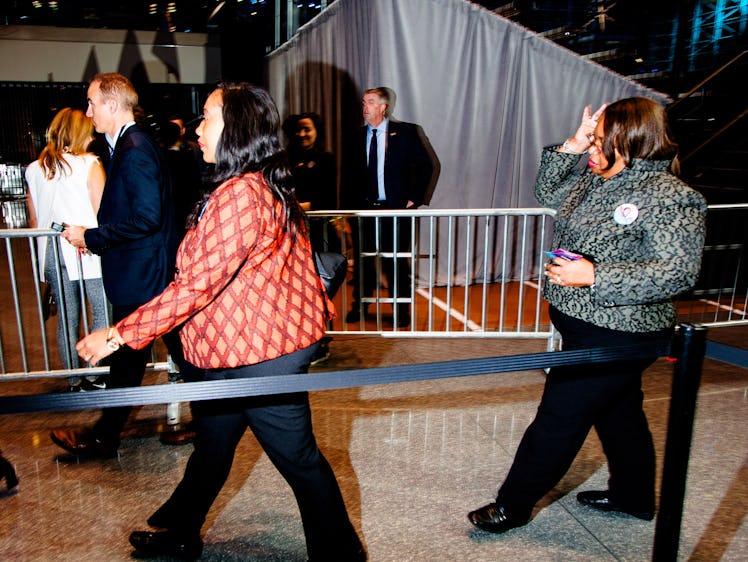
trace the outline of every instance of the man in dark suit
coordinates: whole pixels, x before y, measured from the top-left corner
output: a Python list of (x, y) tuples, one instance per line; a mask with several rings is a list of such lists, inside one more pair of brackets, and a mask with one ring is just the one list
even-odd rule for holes
[[(422, 204), (431, 180), (434, 168), (422, 130), (415, 124), (390, 120), (390, 92), (386, 87), (367, 89), (362, 98), (364, 125), (357, 135), (350, 166), (346, 174), (347, 181), (345, 187), (349, 192), (344, 194), (352, 208), (382, 210), (415, 208)], [(408, 252), (410, 245), (411, 219), (398, 219), (382, 218), (377, 230), (374, 219), (363, 219), (361, 225), (361, 247), (364, 252)], [(386, 277), (390, 296), (400, 304), (393, 304), (394, 321), (398, 327), (407, 327), (410, 323), (410, 314), (407, 302), (411, 295), (410, 269), (406, 258), (395, 259), (383, 257), (380, 265)], [(360, 300), (374, 293), (377, 281), (375, 261), (369, 259), (363, 264), (357, 259), (354, 265), (353, 305), (346, 317), (346, 322), (358, 322), (368, 306)], [(355, 248), (359, 229), (354, 225), (353, 231)]]
[[(137, 93), (129, 80), (123, 75), (112, 73), (94, 76), (87, 91), (88, 114), (93, 121), (95, 129), (105, 135), (111, 156), (98, 216), (98, 228), (68, 226), (61, 236), (77, 247), (100, 255), (105, 290), (112, 307), (113, 321), (117, 322), (162, 291), (173, 278), (177, 243), (170, 181), (161, 150), (149, 136), (136, 125), (133, 110), (138, 101)], [(106, 458), (116, 455), (121, 432), (131, 411), (130, 407), (106, 408), (92, 428), (53, 430), (51, 436), (56, 444), (72, 454)], [(151, 351), (150, 346), (138, 351), (125, 346), (121, 347), (111, 338), (106, 342), (118, 351), (111, 357), (109, 387), (140, 386)], [(174, 333), (170, 339), (164, 338), (175, 360), (182, 360), (181, 347)]]

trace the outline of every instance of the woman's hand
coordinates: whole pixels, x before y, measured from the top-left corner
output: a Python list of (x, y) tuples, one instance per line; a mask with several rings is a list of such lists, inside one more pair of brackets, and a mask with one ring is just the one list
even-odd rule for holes
[(569, 260), (561, 258), (555, 258), (549, 263), (545, 264), (545, 274), (549, 281), (558, 285), (576, 287), (585, 287), (593, 285), (595, 281), (594, 268), (594, 264), (585, 258), (581, 258), (576, 260)]
[(115, 327), (103, 329), (92, 332), (77, 343), (76, 349), (80, 357), (87, 362), (95, 365), (102, 359), (110, 355), (120, 347), (124, 343)]
[(591, 105), (587, 105), (584, 109), (581, 123), (574, 135), (565, 142), (565, 149), (581, 154), (587, 150), (591, 144), (589, 138), (593, 133), (599, 120), (608, 104), (604, 103), (596, 112), (591, 113)]

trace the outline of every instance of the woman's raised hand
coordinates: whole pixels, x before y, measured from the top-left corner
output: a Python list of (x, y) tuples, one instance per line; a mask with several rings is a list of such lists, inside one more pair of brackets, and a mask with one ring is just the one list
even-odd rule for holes
[(566, 141), (566, 146), (575, 152), (581, 153), (586, 151), (591, 144), (589, 138), (594, 131), (600, 118), (608, 104), (604, 103), (596, 112), (591, 113), (591, 105), (587, 105), (584, 109), (581, 123), (573, 136)]

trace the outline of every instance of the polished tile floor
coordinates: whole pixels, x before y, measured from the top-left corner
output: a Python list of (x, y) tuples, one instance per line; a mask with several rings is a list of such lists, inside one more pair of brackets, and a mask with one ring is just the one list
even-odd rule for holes
[[(465, 513), (492, 500), (524, 430), (534, 415), (544, 376), (541, 370), (315, 392), (312, 397), (316, 434), (339, 479), (351, 516), (365, 541), (371, 561), (650, 560), (655, 524), (620, 515), (599, 513), (576, 504), (577, 490), (605, 488), (608, 475), (597, 436), (591, 434), (568, 474), (541, 504), (529, 524), (499, 537), (473, 530)], [(133, 558), (127, 537), (131, 530), (146, 527), (145, 518), (167, 498), (181, 476), (192, 446), (163, 446), (158, 439), (165, 417), (165, 406), (148, 406), (136, 410), (116, 460), (82, 462), (63, 456), (47, 437), (51, 428), (91, 422), (97, 412), (0, 415), (0, 447), (16, 467), (21, 483), (16, 494), (0, 498), (0, 561), (119, 561)], [(702, 376), (678, 560), (748, 560), (748, 370), (707, 358)], [(306, 561), (301, 525), (292, 494), (249, 433), (241, 442), (230, 478), (204, 526), (204, 561)], [(334, 339), (331, 359), (318, 371), (452, 360), (544, 351), (542, 342), (491, 340), (358, 338), (351, 336)], [(646, 406), (658, 452), (658, 470), (662, 464), (672, 365), (661, 359), (646, 373)], [(0, 383), (3, 393), (59, 391), (61, 380)], [(733, 328), (709, 333), (710, 338), (748, 349), (748, 329)], [(147, 383), (163, 382), (164, 375), (150, 375)]]

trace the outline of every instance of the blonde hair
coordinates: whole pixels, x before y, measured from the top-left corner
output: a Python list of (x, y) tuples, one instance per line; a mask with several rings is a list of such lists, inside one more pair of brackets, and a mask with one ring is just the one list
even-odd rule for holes
[(47, 179), (53, 179), (57, 173), (61, 175), (66, 175), (72, 171), (69, 164), (65, 161), (63, 154), (67, 153), (75, 155), (85, 153), (93, 135), (93, 124), (83, 111), (67, 107), (61, 110), (55, 115), (46, 132), (46, 139), (47, 143), (40, 155), (38, 161)]

